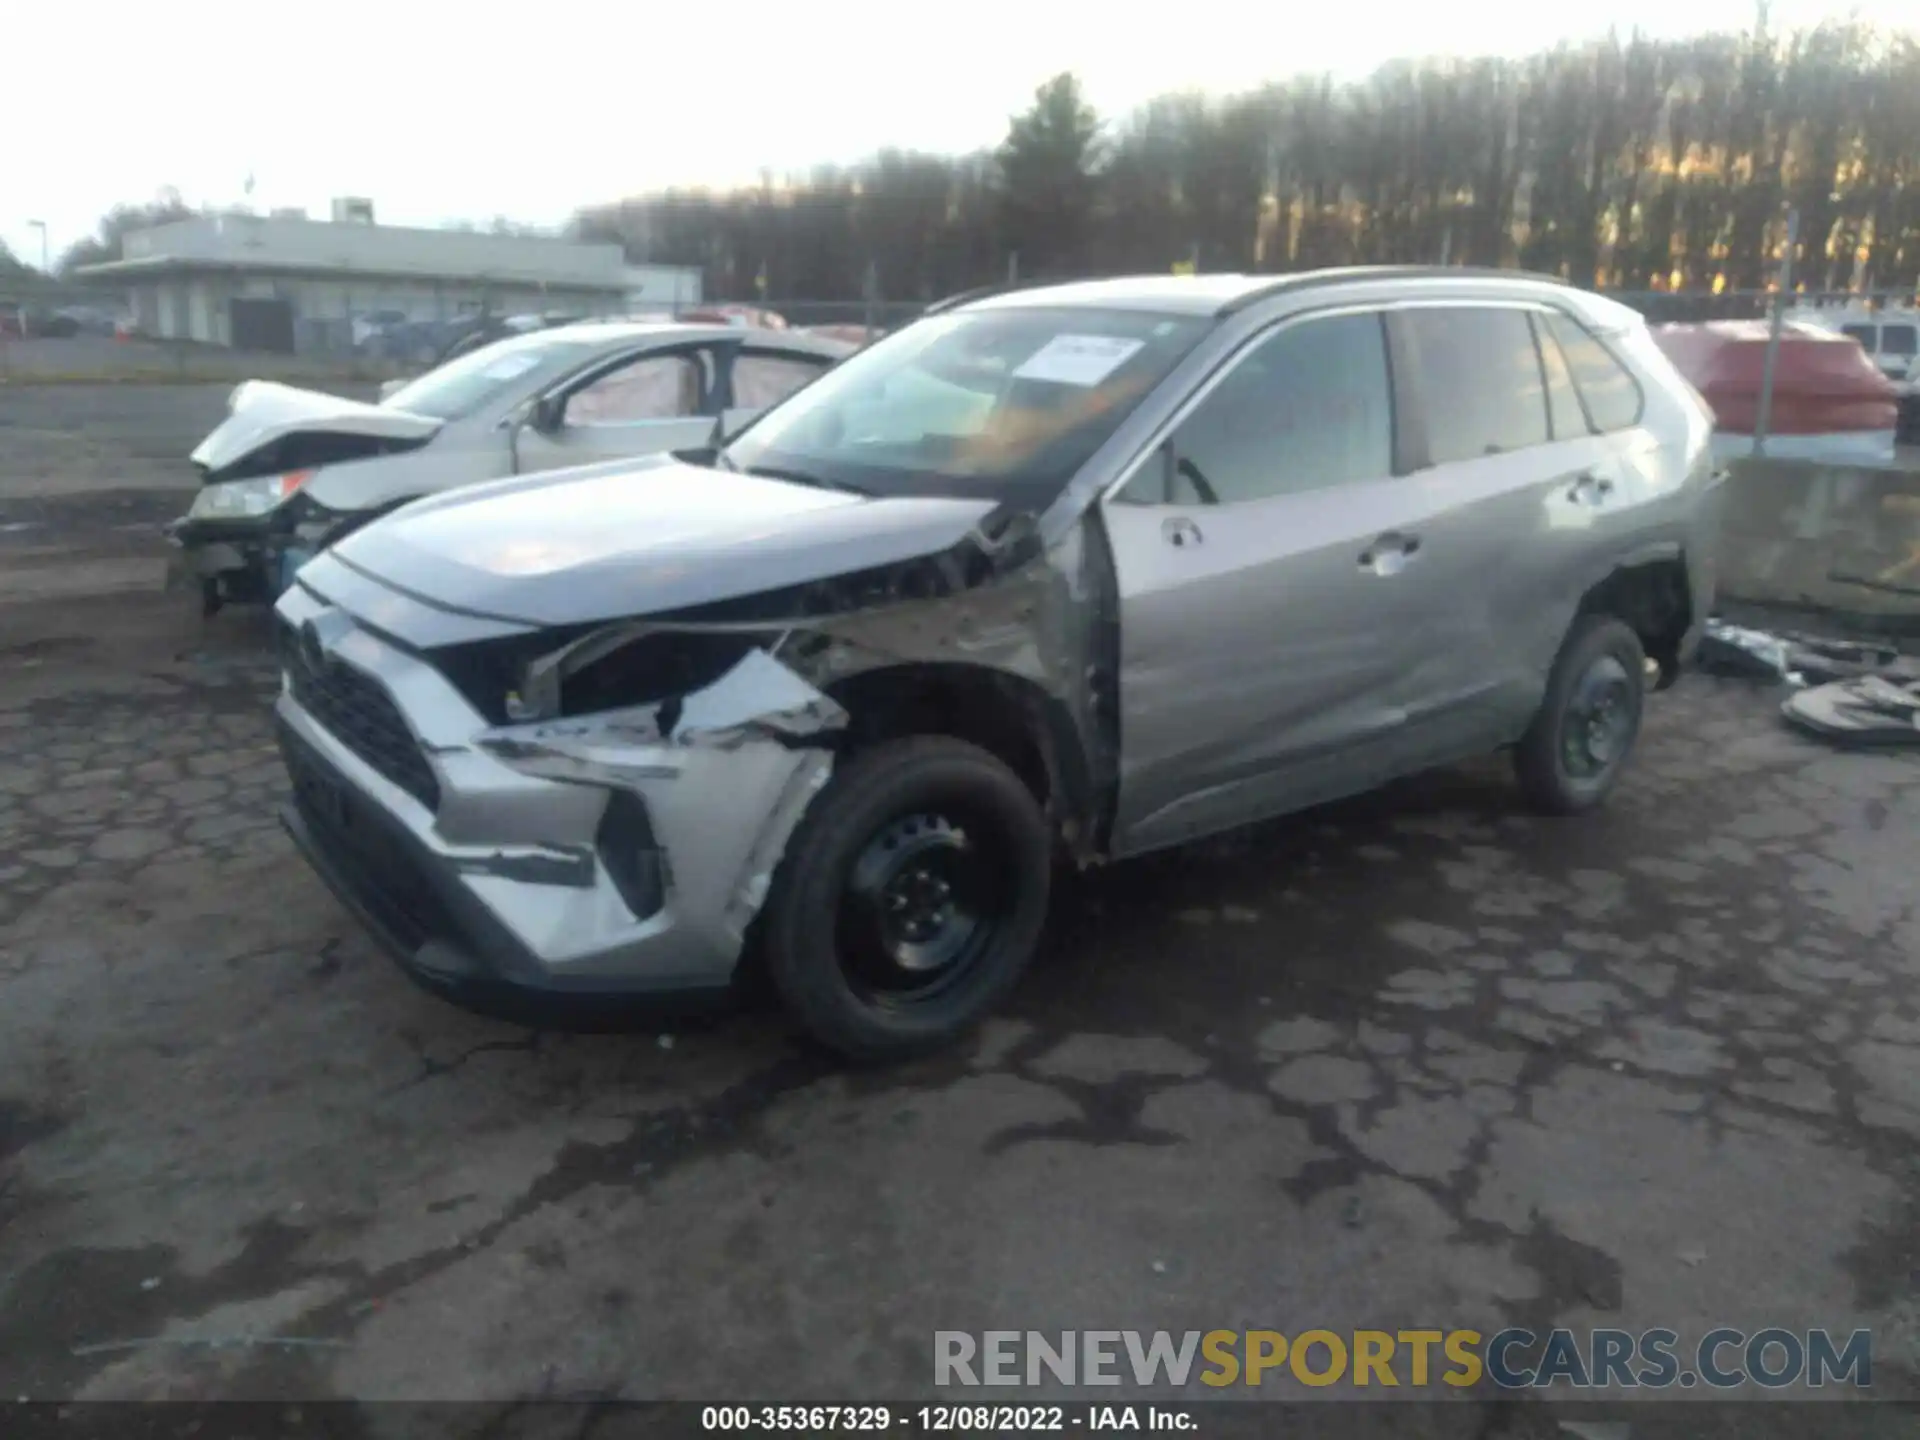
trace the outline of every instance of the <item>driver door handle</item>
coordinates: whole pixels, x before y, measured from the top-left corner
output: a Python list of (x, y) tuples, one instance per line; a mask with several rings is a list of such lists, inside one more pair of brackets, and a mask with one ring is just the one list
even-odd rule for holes
[(1201, 544), (1204, 538), (1203, 533), (1194, 521), (1184, 516), (1177, 516), (1163, 520), (1162, 531), (1164, 539), (1175, 548), (1187, 548)]

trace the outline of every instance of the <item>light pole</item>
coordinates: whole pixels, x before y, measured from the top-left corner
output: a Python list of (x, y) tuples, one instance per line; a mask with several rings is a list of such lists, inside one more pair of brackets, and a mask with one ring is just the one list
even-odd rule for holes
[(46, 222), (36, 219), (31, 219), (26, 222), (29, 227), (37, 229), (40, 234), (42, 257), (42, 263), (41, 268), (44, 273), (51, 275), (49, 260), (48, 233)]

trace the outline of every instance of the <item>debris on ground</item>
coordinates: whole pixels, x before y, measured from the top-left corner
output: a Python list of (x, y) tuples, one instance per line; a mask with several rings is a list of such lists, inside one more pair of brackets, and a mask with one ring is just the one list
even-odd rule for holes
[(1777, 633), (1709, 619), (1695, 654), (1695, 666), (1706, 673), (1773, 684), (1818, 685), (1875, 676), (1899, 684), (1920, 683), (1920, 657), (1906, 655), (1895, 645), (1836, 639), (1792, 632)]
[(1808, 636), (1792, 636), (1789, 662), (1811, 683), (1824, 683), (1874, 675), (1901, 685), (1920, 681), (1920, 658), (1908, 656), (1892, 645), (1832, 640)]
[(1903, 685), (1880, 675), (1870, 674), (1814, 687), (1791, 696), (1782, 706), (1782, 716), (1789, 725), (1840, 748), (1869, 749), (1920, 748), (1920, 679)]
[(1706, 624), (1695, 655), (1695, 665), (1707, 673), (1734, 678), (1761, 680), (1770, 683), (1799, 682), (1790, 669), (1788, 642), (1768, 632), (1731, 625), (1711, 618)]

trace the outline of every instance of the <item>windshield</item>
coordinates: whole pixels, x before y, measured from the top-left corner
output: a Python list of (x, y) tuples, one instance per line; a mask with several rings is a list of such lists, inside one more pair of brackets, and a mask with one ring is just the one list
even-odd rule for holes
[(448, 361), (400, 388), (382, 402), (384, 406), (445, 420), (462, 419), (515, 388), (524, 376), (562, 356), (584, 353), (589, 348), (558, 334), (537, 333), (506, 338)]
[(924, 319), (851, 357), (760, 419), (727, 446), (723, 461), (740, 470), (774, 472), (877, 495), (942, 494), (984, 497), (1042, 509), (1209, 326), (1205, 318), (1073, 307), (966, 311)]

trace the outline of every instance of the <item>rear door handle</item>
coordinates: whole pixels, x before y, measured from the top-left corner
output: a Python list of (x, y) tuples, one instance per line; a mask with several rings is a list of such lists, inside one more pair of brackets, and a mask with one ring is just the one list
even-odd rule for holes
[(1379, 536), (1359, 556), (1359, 565), (1382, 575), (1395, 574), (1418, 554), (1421, 544), (1419, 536), (1389, 531)]

